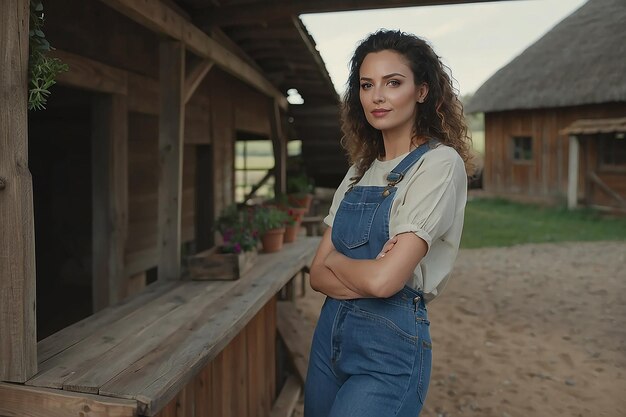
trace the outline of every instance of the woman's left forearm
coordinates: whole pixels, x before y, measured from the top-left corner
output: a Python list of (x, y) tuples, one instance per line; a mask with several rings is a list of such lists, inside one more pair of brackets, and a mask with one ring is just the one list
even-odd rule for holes
[(352, 259), (332, 249), (326, 257), (324, 263), (335, 275), (343, 283), (349, 288), (353, 288), (357, 292), (372, 297), (385, 298), (391, 296), (401, 289), (412, 275), (414, 270), (426, 253), (427, 245), (422, 239), (411, 233), (407, 233), (398, 236), (398, 241), (385, 256), (374, 259)]
[(341, 254), (337, 251), (333, 251), (327, 256), (325, 264), (346, 287), (353, 288), (363, 294), (366, 294), (371, 297), (379, 297), (375, 288), (374, 281), (378, 275), (376, 270), (380, 267), (375, 263), (379, 260), (363, 259), (353, 259)]

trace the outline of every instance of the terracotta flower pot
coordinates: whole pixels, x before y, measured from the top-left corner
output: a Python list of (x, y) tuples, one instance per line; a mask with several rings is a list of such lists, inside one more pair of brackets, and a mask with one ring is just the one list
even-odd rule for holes
[(313, 194), (303, 194), (305, 195), (297, 194), (289, 194), (288, 199), (289, 203), (293, 205), (298, 207), (302, 207), (306, 209), (305, 214), (308, 213), (313, 199)]
[(261, 238), (264, 253), (269, 253), (276, 252), (282, 249), (283, 243), (284, 242), (285, 228), (278, 229), (273, 229), (266, 232)]
[(286, 227), (285, 231), (284, 240), (285, 243), (290, 243), (295, 241), (300, 228), (299, 221), (298, 223)]
[(294, 220), (296, 225), (298, 225), (301, 223), (304, 216), (307, 212), (307, 208), (301, 207), (291, 207), (288, 209), (288, 213)]

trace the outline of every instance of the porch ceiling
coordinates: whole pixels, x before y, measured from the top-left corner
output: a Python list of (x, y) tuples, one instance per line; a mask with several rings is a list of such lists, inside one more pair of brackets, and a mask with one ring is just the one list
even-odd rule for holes
[(297, 16), (304, 13), (310, 13), (430, 5), (468, 3), (496, 0), (392, 0), (383, 2), (376, 0), (240, 0), (165, 0), (187, 14), (194, 23), (218, 41), (235, 47), (240, 57), (254, 63), (278, 89), (286, 95), (287, 89), (296, 88), (305, 101), (306, 107), (323, 105), (336, 104), (339, 99), (313, 39)]

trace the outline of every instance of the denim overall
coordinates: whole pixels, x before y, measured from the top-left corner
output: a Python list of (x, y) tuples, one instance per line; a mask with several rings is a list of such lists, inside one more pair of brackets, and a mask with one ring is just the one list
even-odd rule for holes
[[(416, 417), (420, 413), (428, 387), (431, 369), (432, 351), (428, 319), (422, 292), (406, 286), (390, 298), (366, 298), (350, 300), (337, 300), (327, 296), (313, 338), (305, 389), (305, 417)], [(375, 259), (389, 238), (389, 214), (396, 191), (395, 185), (401, 181), (406, 173), (433, 145), (432, 140), (408, 154), (387, 176), (388, 186), (353, 186), (346, 193), (337, 211), (332, 230), (332, 241), (336, 250), (350, 258), (361, 259)]]

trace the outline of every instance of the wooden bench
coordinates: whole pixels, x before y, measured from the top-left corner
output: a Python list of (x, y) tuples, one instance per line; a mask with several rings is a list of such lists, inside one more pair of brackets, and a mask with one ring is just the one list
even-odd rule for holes
[(287, 349), (292, 364), (298, 377), (291, 375), (287, 380), (279, 398), (270, 417), (287, 417), (292, 415), (296, 403), (303, 389), (303, 385), (306, 379), (311, 343), (313, 337), (314, 325), (308, 322), (296, 308), (295, 304), (290, 301), (280, 301), (277, 306), (277, 325), (278, 331)]
[(277, 308), (277, 325), (279, 333), (285, 344), (289, 353), (292, 363), (302, 383), (306, 382), (306, 377), (309, 359), (310, 350), (314, 329), (314, 325), (307, 320), (297, 309), (294, 303), (285, 301), (286, 302), (279, 302)]
[[(252, 319), (267, 305), (275, 305), (275, 295), (297, 273), (310, 262), (319, 243), (319, 238), (300, 238), (297, 242), (285, 245), (282, 251), (272, 254), (260, 255), (254, 268), (237, 281), (179, 281), (153, 284), (140, 294), (117, 305), (109, 307), (43, 340), (38, 343), (38, 373), (23, 385), (4, 383), (0, 385), (0, 415), (39, 415), (31, 409), (29, 401), (11, 402), (15, 396), (38, 398), (52, 396), (59, 402), (84, 404), (83, 415), (133, 415), (128, 413), (134, 406), (136, 414), (152, 416), (158, 413), (237, 336)], [(53, 416), (67, 415), (68, 408), (60, 407), (59, 413), (44, 410), (40, 415)], [(271, 335), (264, 336), (271, 327), (260, 327), (255, 337), (272, 339)], [(274, 309), (263, 315), (271, 322), (276, 319)], [(268, 369), (274, 366), (273, 358), (268, 361)], [(124, 408), (124, 413), (111, 411)]]
[(322, 235), (321, 230), (323, 223), (324, 216), (305, 216), (302, 220), (301, 225), (306, 228), (306, 236), (318, 236)]

